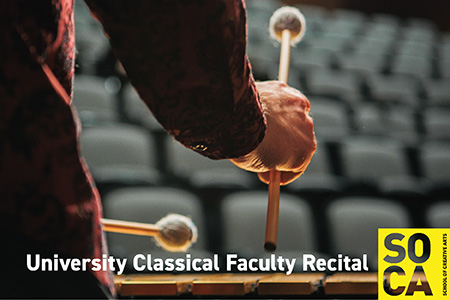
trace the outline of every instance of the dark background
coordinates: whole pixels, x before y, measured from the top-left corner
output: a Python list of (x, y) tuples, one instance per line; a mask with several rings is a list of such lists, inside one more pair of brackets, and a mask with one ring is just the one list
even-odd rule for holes
[(290, 5), (299, 4), (305, 4), (322, 6), (331, 9), (339, 8), (359, 10), (370, 14), (373, 13), (382, 13), (391, 14), (407, 18), (413, 17), (429, 19), (436, 23), (440, 31), (450, 31), (450, 0), (433, 0), (412, 1), (402, 0), (360, 0), (283, 0), (283, 3)]

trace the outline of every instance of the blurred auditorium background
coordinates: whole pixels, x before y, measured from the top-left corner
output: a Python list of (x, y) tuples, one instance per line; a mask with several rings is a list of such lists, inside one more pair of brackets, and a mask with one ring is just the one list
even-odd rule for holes
[[(257, 80), (277, 79), (279, 48), (268, 36), (268, 23), (273, 12), (283, 4), (295, 5), (304, 13), (307, 23), (306, 37), (292, 52), (289, 84), (301, 90), (310, 99), (318, 144), (318, 148), (309, 168), (299, 180), (282, 188), (278, 253), (298, 257), (303, 251), (332, 256), (340, 253), (356, 256), (368, 253), (372, 271), (377, 268), (377, 227), (450, 227), (450, 31), (448, 1), (437, 2), (429, 1), (414, 6), (404, 1), (287, 1), (247, 0), (248, 18), (248, 54)], [(73, 100), (83, 124), (81, 140), (82, 151), (101, 193), (105, 217), (134, 221), (154, 223), (169, 212), (190, 215), (199, 228), (199, 241), (190, 252), (201, 257), (214, 253), (237, 253), (245, 257), (266, 255), (263, 250), (267, 186), (259, 182), (255, 175), (239, 169), (227, 161), (212, 161), (182, 147), (164, 132), (120, 71), (99, 24), (92, 19), (84, 3), (77, 0), (75, 6), (77, 65)], [(165, 255), (146, 238), (108, 234), (111, 254), (120, 257), (149, 252)]]

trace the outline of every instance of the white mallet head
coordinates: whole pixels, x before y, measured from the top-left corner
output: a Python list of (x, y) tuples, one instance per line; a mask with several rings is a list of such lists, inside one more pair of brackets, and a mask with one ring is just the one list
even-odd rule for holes
[(305, 33), (306, 29), (306, 23), (305, 19), (303, 15), (297, 8), (288, 6), (284, 6), (275, 11), (270, 20), (269, 29), (271, 37), (280, 42), (281, 42), (282, 34), (283, 30), (289, 30), (291, 33), (290, 41), (290, 45), (293, 46), (300, 41), (303, 37)]
[(170, 214), (157, 222), (156, 225), (159, 229), (158, 233), (155, 237), (157, 244), (166, 250), (172, 252), (185, 252), (197, 239), (198, 231), (197, 233), (197, 228), (190, 218), (181, 215), (175, 214)]

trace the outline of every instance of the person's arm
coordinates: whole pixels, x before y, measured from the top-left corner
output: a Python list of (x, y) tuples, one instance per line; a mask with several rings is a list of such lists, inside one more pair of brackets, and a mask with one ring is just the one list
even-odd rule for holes
[(216, 159), (235, 158), (248, 154), (260, 144), (264, 136), (266, 125), (246, 54), (246, 22), (243, 2), (226, 0), (191, 1), (135, 0), (131, 1), (85, 0), (95, 17), (99, 19), (110, 39), (113, 51), (124, 67), (131, 82), (161, 124), (173, 137), (186, 146), (208, 157)]
[(309, 114), (310, 105), (305, 96), (298, 91), (278, 81), (263, 82), (255, 84), (246, 53), (246, 27), (245, 8), (242, 0), (177, 1), (151, 0), (129, 1), (85, 0), (108, 34), (115, 54), (122, 63), (132, 83), (164, 128), (182, 144), (208, 157), (216, 159), (230, 158), (239, 168), (259, 173), (259, 178), (264, 182), (268, 183), (268, 170), (273, 169), (281, 171), (281, 184), (287, 184), (300, 176), (309, 164), (316, 147), (312, 120)]

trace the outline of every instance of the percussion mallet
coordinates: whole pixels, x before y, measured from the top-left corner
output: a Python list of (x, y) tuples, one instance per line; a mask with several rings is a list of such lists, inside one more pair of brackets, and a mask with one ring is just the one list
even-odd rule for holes
[(190, 218), (176, 214), (170, 214), (160, 220), (155, 224), (150, 224), (135, 222), (106, 219), (101, 219), (104, 231), (111, 232), (147, 236), (153, 236), (159, 246), (168, 251), (173, 252), (184, 252), (196, 241), (198, 233), (195, 225)]
[[(288, 82), (290, 55), (290, 46), (293, 46), (301, 40), (304, 35), (306, 25), (305, 18), (297, 8), (286, 6), (275, 11), (270, 20), (270, 24), (269, 28), (271, 37), (280, 42), (281, 44), (279, 69), (278, 80), (286, 83)], [(269, 180), (269, 194), (267, 214), (265, 240), (264, 248), (268, 251), (276, 251), (277, 244), (280, 192), (280, 171), (275, 170), (271, 170)]]

